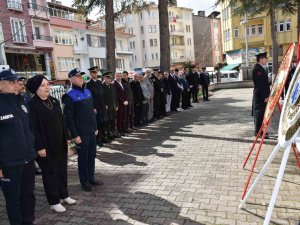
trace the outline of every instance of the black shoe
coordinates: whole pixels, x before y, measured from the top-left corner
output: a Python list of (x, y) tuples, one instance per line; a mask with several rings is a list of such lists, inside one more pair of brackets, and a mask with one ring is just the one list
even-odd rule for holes
[(126, 129), (127, 130), (123, 130), (122, 134), (123, 133), (127, 134), (130, 133), (130, 131)]
[(99, 180), (98, 180), (93, 180), (89, 182), (89, 184), (95, 186), (100, 186), (105, 184), (101, 181)]
[(92, 187), (91, 184), (82, 184), (82, 190), (86, 192), (91, 192), (92, 191)]
[(102, 138), (102, 143), (110, 143), (112, 141), (107, 138)]
[(97, 146), (99, 147), (103, 147), (103, 143), (101, 142), (97, 142)]
[(211, 101), (208, 99), (206, 99), (206, 101)]
[(114, 136), (112, 137), (116, 138), (120, 138), (122, 136), (118, 133), (114, 133)]

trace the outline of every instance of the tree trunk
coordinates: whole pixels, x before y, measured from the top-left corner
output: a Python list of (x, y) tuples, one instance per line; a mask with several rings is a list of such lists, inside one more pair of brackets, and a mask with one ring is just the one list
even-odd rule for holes
[(298, 0), (297, 3), (298, 3), (297, 6), (297, 13), (298, 11), (297, 16), (297, 25), (298, 39), (299, 41), (300, 35), (300, 0)]
[(277, 75), (278, 69), (278, 50), (276, 34), (277, 31), (275, 29), (275, 12), (272, 2), (270, 5), (270, 13), (269, 11), (270, 17), (271, 34), (272, 42), (273, 55), (272, 56), (273, 60), (272, 65), (273, 63), (273, 74)]
[(113, 1), (111, 0), (105, 0), (105, 9), (106, 33), (106, 47), (107, 67), (107, 71), (111, 71), (114, 74), (116, 67), (115, 48), (116, 42), (115, 35), (114, 18), (114, 14)]
[(159, 0), (158, 6), (159, 12), (159, 22), (160, 42), (160, 69), (164, 71), (169, 70), (170, 66), (170, 38), (169, 27), (168, 8), (168, 1), (164, 0)]

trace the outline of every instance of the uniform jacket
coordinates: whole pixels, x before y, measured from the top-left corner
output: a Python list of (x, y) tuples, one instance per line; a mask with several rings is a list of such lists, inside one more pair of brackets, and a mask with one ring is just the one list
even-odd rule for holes
[(0, 94), (0, 157), (0, 168), (13, 166), (22, 165), (36, 158), (36, 154), (34, 146), (34, 138), (30, 123), (27, 107), (25, 105), (24, 98), (20, 95), (17, 96), (13, 94)]
[(200, 85), (205, 86), (209, 86), (210, 82), (209, 75), (208, 73), (200, 73)]
[(94, 81), (93, 79), (90, 79), (86, 86), (90, 91), (92, 95), (94, 107), (95, 108), (97, 112), (96, 117), (98, 122), (103, 123), (107, 121), (108, 121), (108, 117), (106, 107), (105, 100), (104, 102), (103, 86), (102, 82), (98, 80)]
[(116, 113), (118, 105), (116, 93), (115, 88), (112, 84), (107, 85), (106, 83), (103, 83), (103, 87), (104, 95), (105, 104), (108, 106), (108, 110), (107, 111), (109, 120), (112, 120), (116, 118)]
[(91, 92), (83, 86), (84, 87), (75, 86), (77, 85), (73, 85), (67, 93), (63, 95), (62, 99), (63, 105), (64, 103), (63, 113), (72, 138), (85, 134), (89, 134), (96, 131), (97, 129), (96, 112), (95, 114), (92, 96)]
[(260, 112), (265, 110), (265, 107), (266, 103), (264, 102), (266, 98), (268, 98), (270, 93), (270, 89), (268, 81), (268, 75), (266, 71), (260, 64), (256, 64), (253, 69), (252, 72), (252, 78), (254, 83), (253, 100), (253, 104), (252, 113), (255, 117), (264, 112)]
[(199, 78), (199, 74), (196, 72), (194, 73), (190, 72), (187, 77), (187, 80), (190, 86), (191, 84), (193, 87), (193, 89), (197, 89), (200, 82)]

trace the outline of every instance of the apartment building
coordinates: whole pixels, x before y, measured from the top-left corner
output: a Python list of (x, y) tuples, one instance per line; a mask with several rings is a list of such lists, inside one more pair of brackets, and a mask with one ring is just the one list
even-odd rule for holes
[(0, 49), (0, 53), (1, 63), (10, 65), (20, 75), (32, 76), (38, 74), (42, 74), (50, 77), (50, 71), (49, 60), (53, 46), (52, 43), (52, 39), (50, 33), (50, 18), (46, 0), (4, 0), (0, 2), (0, 6), (2, 10), (0, 16), (0, 31), (2, 30), (0, 37), (3, 43)]
[[(237, 16), (233, 15), (234, 9), (242, 3), (237, 2), (235, 6), (231, 7), (228, 0), (226, 0), (221, 5), (221, 15), (223, 38), (223, 48), (226, 55), (226, 61), (233, 66), (245, 63), (245, 51), (246, 41), (245, 37), (247, 32), (248, 36), (249, 54), (249, 58), (250, 64), (255, 63), (255, 56), (258, 52), (267, 51), (269, 54), (270, 61), (272, 58), (272, 43), (271, 36), (270, 19), (266, 12), (246, 19), (244, 16)], [(284, 15), (281, 11), (277, 11), (275, 15), (277, 36), (277, 41), (279, 53), (279, 61), (280, 63), (287, 49), (292, 42), (298, 42), (297, 37), (297, 15)]]
[(195, 48), (195, 64), (201, 66), (212, 67), (217, 64), (222, 62), (222, 44), (221, 21), (218, 17), (220, 13), (216, 11), (212, 12), (209, 16), (205, 17), (205, 11), (198, 11), (198, 15), (193, 15), (194, 44)]
[[(129, 40), (129, 51), (133, 52), (131, 58), (130, 67), (137, 71), (141, 71), (145, 68), (159, 68), (160, 64), (160, 55), (159, 22), (158, 6), (154, 4), (148, 8), (136, 13), (125, 15), (116, 22), (115, 28), (121, 32), (127, 32), (133, 35)], [(194, 62), (194, 48), (192, 16), (192, 9), (174, 6), (170, 6), (168, 14), (169, 14), (170, 45), (171, 55), (171, 65), (181, 65), (185, 62), (189, 61)]]

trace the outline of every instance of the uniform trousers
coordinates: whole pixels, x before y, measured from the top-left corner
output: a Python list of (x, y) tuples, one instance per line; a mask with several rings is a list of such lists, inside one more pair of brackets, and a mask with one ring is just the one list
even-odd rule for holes
[(142, 123), (146, 123), (148, 122), (148, 118), (149, 104), (149, 100), (147, 100), (143, 102), (142, 115)]
[(255, 129), (255, 133), (258, 133), (261, 127), (263, 122), (264, 114), (266, 107), (267, 103), (262, 103), (260, 104), (255, 106), (254, 109), (254, 119)]
[(185, 90), (183, 91), (182, 92), (182, 96), (181, 97), (182, 103), (181, 107), (184, 109), (188, 108), (189, 106), (188, 100), (188, 96), (189, 92)]
[(94, 180), (95, 165), (96, 149), (96, 138), (95, 133), (91, 132), (91, 133), (80, 135), (81, 140), (82, 142), (76, 146), (77, 151), (78, 155), (78, 170), (79, 174), (80, 182), (83, 186)]
[(154, 101), (153, 100), (155, 99), (151, 98), (150, 98), (148, 102), (149, 104), (148, 113), (147, 120), (151, 120), (153, 116), (154, 105)]
[(42, 172), (42, 178), (45, 192), (47, 200), (50, 206), (51, 205), (55, 205), (60, 203), (60, 199), (64, 199), (68, 197), (69, 197), (67, 185), (67, 152), (66, 155), (62, 157), (64, 158), (62, 159), (56, 160), (52, 160), (45, 158), (38, 158), (38, 160), (37, 160)]
[(166, 112), (170, 112), (171, 108), (171, 106), (172, 94), (168, 95), (167, 93), (166, 98), (166, 102), (165, 109), (166, 107)]
[(132, 128), (133, 128), (133, 125), (134, 121), (133, 123), (134, 113), (134, 106), (132, 102), (130, 102), (126, 108), (127, 112), (126, 113), (126, 118), (125, 127), (126, 131), (129, 127)]
[(198, 86), (197, 88), (193, 88), (192, 92), (193, 102), (198, 102), (198, 93), (199, 91)]
[(140, 126), (142, 122), (142, 116), (143, 108), (143, 104), (138, 104), (137, 106), (137, 103), (134, 107), (134, 126)]
[(0, 179), (2, 189), (3, 193), (6, 203), (6, 208), (8, 217), (11, 225), (32, 225), (34, 221), (35, 215), (35, 197), (34, 193), (35, 185), (35, 168), (34, 161), (21, 165), (2, 168), (3, 173), (4, 177)]
[(203, 100), (208, 100), (208, 86), (207, 85), (203, 85), (202, 88)]

